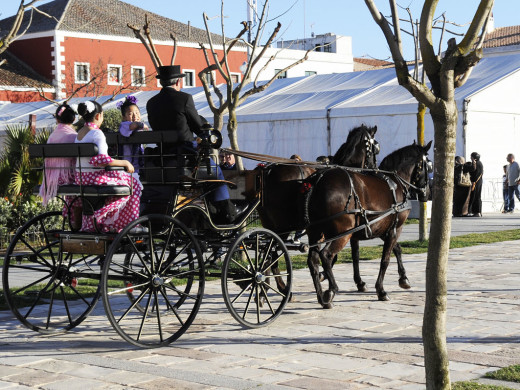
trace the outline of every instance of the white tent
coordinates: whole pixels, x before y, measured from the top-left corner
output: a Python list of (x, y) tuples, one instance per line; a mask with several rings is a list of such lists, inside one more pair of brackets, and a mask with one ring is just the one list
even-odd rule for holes
[[(346, 139), (349, 130), (363, 123), (378, 126), (376, 137), (382, 146), (379, 160), (395, 149), (411, 143), (417, 138), (416, 127), (417, 102), (404, 88), (398, 85), (394, 68), (370, 71), (310, 76), (301, 78), (277, 80), (263, 92), (251, 96), (237, 111), (239, 145), (242, 150), (285, 157), (296, 153), (306, 160), (314, 160), (318, 155), (332, 155)], [(472, 151), (480, 152), (484, 166), (484, 187), (483, 191), (484, 211), (499, 210), (502, 204), (501, 178), (506, 154), (516, 152), (520, 157), (520, 99), (517, 92), (520, 88), (520, 54), (483, 58), (474, 69), (465, 85), (455, 91), (459, 115), (457, 129), (457, 154), (468, 158)], [(26, 121), (30, 113), (37, 114), (37, 127), (53, 127), (55, 106), (45, 102), (0, 105), (0, 132), (9, 124)], [(196, 106), (200, 114), (212, 122), (212, 115), (207, 105), (205, 94), (200, 87), (185, 90), (193, 95)], [(148, 99), (157, 92), (135, 92), (145, 121), (147, 117), (145, 107)], [(425, 141), (433, 140), (433, 124), (428, 113), (425, 120)], [(126, 95), (120, 95), (104, 109), (112, 108)], [(252, 168), (257, 162), (246, 161), (246, 167)], [(226, 134), (224, 129), (224, 145), (229, 145)], [(76, 103), (85, 99), (72, 99)]]

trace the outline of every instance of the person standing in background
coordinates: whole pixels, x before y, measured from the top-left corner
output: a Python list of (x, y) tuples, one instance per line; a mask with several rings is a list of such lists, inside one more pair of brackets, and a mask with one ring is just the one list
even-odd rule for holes
[(514, 197), (515, 199), (515, 194), (518, 190), (518, 185), (520, 177), (520, 167), (515, 160), (515, 156), (511, 153), (506, 156), (506, 158), (509, 163), (506, 174), (507, 178), (508, 186), (507, 199), (505, 213), (514, 213), (515, 204)]
[(473, 168), (470, 172), (470, 176), (472, 184), (469, 204), (468, 211), (468, 216), (478, 217), (482, 217), (482, 203), (481, 199), (482, 187), (483, 165), (480, 160), (480, 156), (476, 151), (471, 154), (471, 159)]

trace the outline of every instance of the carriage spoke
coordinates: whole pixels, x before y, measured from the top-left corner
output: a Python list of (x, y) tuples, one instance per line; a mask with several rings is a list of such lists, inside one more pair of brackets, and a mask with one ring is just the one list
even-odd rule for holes
[[(159, 265), (158, 264), (158, 269), (160, 270), (164, 269), (162, 267), (167, 248), (169, 247), (173, 232), (173, 226), (169, 226), (167, 238), (165, 241), (165, 243), (162, 248)], [(149, 229), (151, 229), (151, 227), (149, 224)]]
[(237, 300), (238, 299), (242, 296), (245, 291), (249, 289), (252, 285), (252, 283), (249, 283), (246, 287), (241, 290), (239, 294), (237, 294), (235, 298), (232, 301), (231, 299), (231, 303), (235, 303)]
[[(262, 292), (263, 296), (264, 296), (267, 303), (272, 314), (274, 315), (275, 313), (271, 304), (271, 302), (267, 294), (267, 292), (264, 288), (263, 285), (260, 285), (260, 288)], [(260, 299), (260, 298), (261, 297), (257, 298)]]
[(261, 272), (264, 273), (268, 270), (275, 264), (283, 257), (283, 253), (281, 253), (277, 258), (273, 260), (268, 264), (266, 268), (262, 269)]
[[(243, 253), (244, 253), (249, 263), (252, 270), (256, 269), (250, 257), (248, 251), (247, 253), (247, 248), (246, 244), (242, 241), (242, 245), (244, 249)], [(245, 268), (240, 265), (241, 267), (245, 269)], [(235, 263), (237, 262), (233, 260)]]
[(60, 290), (63, 300), (65, 308), (69, 322), (70, 325), (72, 322), (72, 320), (66, 297), (65, 292), (62, 286), (60, 286)]
[(197, 296), (191, 295), (182, 291), (181, 291), (174, 286), (168, 285), (164, 285), (163, 287), (167, 288), (170, 290), (175, 292), (181, 297), (192, 298), (190, 299), (196, 300), (197, 298)]
[[(248, 273), (248, 274), (253, 275), (253, 272), (250, 270), (249, 270), (246, 268), (241, 264), (234, 259), (231, 259), (232, 262), (241, 268)], [(250, 263), (251, 265), (251, 262)]]
[[(270, 252), (271, 252), (272, 246), (274, 242), (274, 240), (272, 237), (271, 239), (268, 246), (268, 247), (265, 252), (260, 266), (259, 268), (262, 272), (266, 271), (263, 268)], [(281, 257), (280, 255), (279, 259)]]
[(248, 310), (249, 312), (249, 307), (254, 293), (254, 289), (252, 288), (251, 287), (249, 296), (247, 302), (247, 303), (242, 316), (242, 319), (245, 320), (245, 315), (246, 317)]
[(258, 291), (259, 291), (259, 289), (258, 285), (255, 286), (256, 302), (256, 309), (257, 319), (257, 323), (260, 323), (260, 310), (261, 298)]
[(157, 294), (158, 293), (154, 290), (153, 292), (154, 296), (156, 310), (157, 322), (158, 330), (161, 343), (162, 341), (163, 343), (163, 338), (161, 322), (161, 318), (159, 308), (159, 302)]
[(151, 291), (148, 295), (148, 299), (146, 304), (146, 308), (142, 316), (141, 324), (140, 325), (137, 336), (137, 340), (139, 340), (142, 334), (143, 329), (147, 315), (148, 316), (152, 294)]
[(129, 241), (131, 244), (135, 254), (138, 256), (141, 263), (148, 273), (150, 274), (151, 272), (146, 263), (142, 257), (140, 252), (135, 245), (134, 241), (127, 235), (126, 237)]
[(52, 309), (54, 301), (54, 297), (55, 289), (53, 289), (51, 293), (51, 299), (50, 297), (51, 302), (49, 306), (48, 312), (47, 315), (46, 327), (44, 328), (48, 329), (50, 322), (51, 315), (52, 313)]
[(137, 306), (150, 289), (148, 288), (144, 290), (143, 290), (136, 300), (134, 301), (132, 305), (130, 305), (120, 317), (117, 321), (118, 323), (125, 319), (129, 312)]
[[(20, 237), (20, 241), (25, 244), (27, 248), (43, 261), (43, 263), (41, 263), (37, 261), (30, 261), (32, 262), (52, 268), (52, 266), (56, 263), (54, 257), (53, 252), (49, 251), (51, 254), (53, 262), (53, 265), (47, 262), (47, 261), (41, 254), (44, 250), (49, 249), (52, 245), (48, 245), (39, 250), (37, 250), (31, 245), (26, 241), (24, 237)], [(56, 241), (57, 242), (53, 242), (54, 247), (58, 242)]]
[(263, 285), (263, 286), (267, 287), (267, 288), (280, 296), (285, 298), (287, 295), (282, 293), (282, 292), (274, 288), (268, 284), (264, 282)]

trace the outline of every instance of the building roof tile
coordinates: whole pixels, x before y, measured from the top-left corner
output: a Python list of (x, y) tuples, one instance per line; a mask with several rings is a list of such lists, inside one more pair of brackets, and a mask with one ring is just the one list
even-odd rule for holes
[(483, 47), (486, 48), (502, 47), (505, 46), (520, 45), (520, 25), (513, 26), (503, 27), (497, 28), (487, 35)]
[[(206, 31), (162, 16), (124, 2), (119, 0), (57, 0), (38, 6), (38, 9), (51, 16), (51, 18), (36, 12), (33, 13), (33, 19), (27, 33), (36, 33), (56, 30), (91, 34), (121, 36), (135, 38), (133, 32), (127, 27), (128, 23), (141, 27), (144, 23), (144, 14), (148, 15), (153, 40), (171, 41), (170, 33), (174, 33), (179, 41), (192, 43), (207, 42), (207, 36)], [(0, 21), (0, 33), (7, 30), (12, 24), (14, 16)], [(24, 30), (28, 24), (30, 11), (26, 11), (23, 24), (20, 31)], [(220, 42), (220, 35), (212, 34), (213, 42)]]
[(40, 75), (30, 67), (11, 53), (6, 51), (0, 55), (0, 60), (6, 59), (6, 61), (0, 68), (0, 87), (37, 88), (53, 88), (53, 85), (46, 79)]

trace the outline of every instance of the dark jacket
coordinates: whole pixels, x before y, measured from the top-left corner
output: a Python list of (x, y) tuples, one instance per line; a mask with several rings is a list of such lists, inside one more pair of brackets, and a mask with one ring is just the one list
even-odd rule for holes
[(193, 133), (199, 135), (202, 126), (202, 122), (195, 107), (193, 99), (191, 95), (174, 89), (169, 87), (165, 87), (156, 95), (149, 100), (146, 107), (148, 115), (148, 121), (153, 131), (174, 131), (178, 132), (179, 138), (179, 144), (185, 142), (189, 142), (193, 141)]

